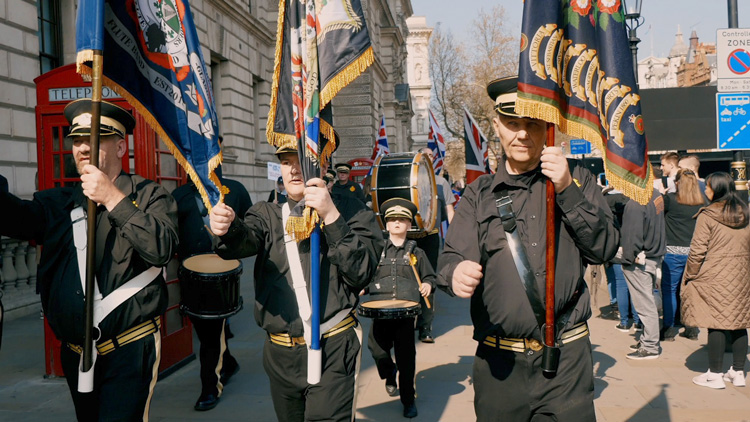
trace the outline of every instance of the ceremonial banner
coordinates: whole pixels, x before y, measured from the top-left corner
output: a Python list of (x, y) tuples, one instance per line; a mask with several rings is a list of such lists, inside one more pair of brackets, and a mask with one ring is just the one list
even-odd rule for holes
[(439, 175), (442, 169), (446, 150), (446, 146), (439, 126), (431, 110), (429, 110), (429, 130), (427, 147), (432, 150), (434, 159), (433, 164), (435, 175)]
[(373, 160), (379, 155), (385, 155), (389, 154), (389, 150), (386, 131), (385, 120), (384, 114), (381, 118), (381, 122), (376, 142), (371, 158)]
[(469, 184), (482, 175), (491, 173), (489, 166), (488, 153), (488, 142), (475, 120), (466, 108), (464, 108), (464, 132), (465, 146), (466, 168), (466, 183)]
[[(277, 39), (272, 87), (272, 95), (267, 126), (267, 137), (270, 144), (275, 146), (304, 147), (297, 149), (316, 167), (327, 162), (337, 146), (331, 122), (330, 102), (337, 93), (361, 74), (375, 60), (360, 0), (341, 0), (322, 2), (291, 0), (280, 0), (277, 31)], [(305, 179), (310, 177), (306, 172)]]
[(189, 5), (187, 0), (80, 0), (76, 25), (77, 72), (85, 77), (90, 77), (93, 50), (102, 50), (104, 58), (103, 84), (111, 88), (127, 100), (158, 134), (198, 188), (208, 209), (222, 200), (227, 188), (222, 187), (216, 173), (222, 159), (218, 138), (218, 123), (211, 86)]
[(620, 0), (526, 0), (524, 6), (516, 113), (555, 123), (561, 131), (574, 137), (588, 140), (603, 153), (607, 178), (617, 190), (645, 205), (651, 197), (653, 186), (653, 175), (647, 154), (647, 145), (638, 91), (633, 70), (633, 64), (624, 21), (623, 8)]

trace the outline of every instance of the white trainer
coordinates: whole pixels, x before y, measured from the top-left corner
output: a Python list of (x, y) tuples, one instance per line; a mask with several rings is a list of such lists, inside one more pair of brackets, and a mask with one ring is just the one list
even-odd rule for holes
[(728, 382), (732, 382), (735, 387), (746, 387), (745, 375), (742, 370), (736, 371), (731, 367), (723, 376), (724, 381)]
[(704, 374), (702, 374), (693, 378), (693, 382), (698, 385), (707, 387), (715, 389), (725, 389), (725, 383), (722, 377), (724, 375), (720, 373), (713, 373), (709, 370)]

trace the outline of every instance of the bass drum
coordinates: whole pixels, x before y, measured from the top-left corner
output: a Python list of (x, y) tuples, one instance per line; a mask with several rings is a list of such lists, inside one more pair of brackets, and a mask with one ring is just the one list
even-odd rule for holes
[(372, 207), (383, 230), (385, 230), (385, 223), (380, 212), (381, 205), (390, 198), (401, 198), (409, 200), (415, 204), (418, 210), (414, 218), (409, 232), (412, 236), (416, 234), (421, 235), (426, 234), (434, 229), (436, 223), (437, 205), (437, 192), (435, 178), (432, 163), (427, 155), (420, 153), (402, 153), (378, 156), (373, 164), (371, 179), (371, 189)]

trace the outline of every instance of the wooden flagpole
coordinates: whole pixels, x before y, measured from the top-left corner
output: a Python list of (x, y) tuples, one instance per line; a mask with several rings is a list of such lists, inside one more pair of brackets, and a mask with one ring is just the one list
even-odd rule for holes
[[(546, 277), (545, 304), (546, 304), (544, 337), (545, 345), (551, 347), (555, 347), (555, 245), (556, 241), (555, 236), (555, 190), (554, 185), (550, 179), (546, 179), (546, 186)], [(555, 143), (555, 125), (548, 122), (546, 136), (546, 147), (554, 147)]]

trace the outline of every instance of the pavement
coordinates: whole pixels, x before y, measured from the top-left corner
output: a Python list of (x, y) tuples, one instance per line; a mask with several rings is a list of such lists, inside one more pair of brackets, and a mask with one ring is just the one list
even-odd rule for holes
[[(714, 390), (694, 385), (691, 378), (707, 370), (706, 331), (702, 330), (697, 342), (678, 337), (675, 342), (664, 342), (662, 356), (657, 360), (634, 361), (625, 358), (630, 344), (636, 343), (635, 333), (626, 334), (615, 330), (616, 321), (600, 318), (598, 309), (608, 304), (605, 287), (597, 277), (589, 282), (593, 295), (592, 306), (595, 316), (589, 321), (593, 351), (595, 378), (595, 404), (598, 421), (626, 422), (750, 421), (750, 387), (738, 388), (728, 384), (725, 390)], [(154, 392), (150, 421), (236, 421), (271, 422), (276, 420), (261, 359), (264, 334), (253, 321), (251, 305), (237, 315), (232, 317), (231, 324), (235, 336), (230, 342), (230, 349), (241, 365), (239, 373), (227, 384), (218, 407), (208, 412), (194, 412), (193, 406), (200, 392), (198, 361), (193, 360), (159, 381)], [(473, 340), (468, 300), (454, 298), (438, 293), (434, 326), (436, 344), (417, 344), (417, 393), (418, 421), (475, 421), (471, 373), (476, 344)], [(75, 420), (73, 405), (63, 378), (44, 378), (44, 350), (42, 321), (37, 314), (6, 321), (0, 357), (0, 421), (46, 422)], [(357, 382), (357, 421), (387, 421), (402, 420), (402, 407), (398, 398), (386, 395), (383, 382), (379, 377), (366, 345), (363, 349), (361, 370)], [(242, 293), (246, 304), (253, 304), (251, 260), (246, 261), (242, 282)], [(367, 332), (371, 321), (362, 319), (363, 331)], [(725, 354), (725, 368), (731, 363), (731, 354)]]

